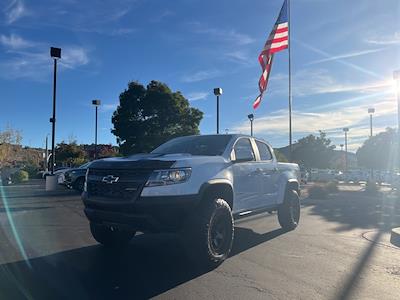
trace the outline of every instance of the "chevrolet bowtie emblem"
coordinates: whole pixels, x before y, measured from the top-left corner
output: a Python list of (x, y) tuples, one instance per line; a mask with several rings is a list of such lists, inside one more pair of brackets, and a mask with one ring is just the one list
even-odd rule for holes
[(111, 175), (108, 175), (102, 178), (102, 182), (109, 184), (112, 184), (118, 182), (119, 178), (119, 177)]

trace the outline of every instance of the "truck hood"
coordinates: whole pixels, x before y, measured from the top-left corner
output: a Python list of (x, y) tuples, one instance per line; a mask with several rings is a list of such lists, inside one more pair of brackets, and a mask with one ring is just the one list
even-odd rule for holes
[(193, 164), (199, 164), (213, 162), (225, 162), (224, 158), (220, 156), (193, 156), (190, 154), (183, 153), (173, 154), (136, 154), (128, 157), (118, 158), (111, 158), (101, 159), (91, 163), (90, 168), (101, 169), (130, 169), (134, 168), (141, 169), (163, 169), (173, 167), (187, 167)]

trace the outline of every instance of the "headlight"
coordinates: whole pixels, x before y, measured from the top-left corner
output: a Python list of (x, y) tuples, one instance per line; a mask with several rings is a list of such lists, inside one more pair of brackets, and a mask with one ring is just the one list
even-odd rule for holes
[(186, 168), (184, 169), (177, 169), (159, 170), (155, 170), (150, 176), (150, 177), (146, 183), (145, 186), (149, 187), (150, 186), (159, 186), (175, 184), (186, 182), (189, 178), (191, 174), (191, 170), (190, 168)]

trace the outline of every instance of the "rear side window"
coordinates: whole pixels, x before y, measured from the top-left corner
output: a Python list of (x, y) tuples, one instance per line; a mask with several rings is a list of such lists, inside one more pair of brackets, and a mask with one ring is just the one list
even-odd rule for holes
[(268, 146), (264, 143), (259, 141), (256, 141), (256, 144), (258, 148), (260, 156), (260, 159), (263, 161), (271, 160), (272, 159), (272, 155), (270, 151)]

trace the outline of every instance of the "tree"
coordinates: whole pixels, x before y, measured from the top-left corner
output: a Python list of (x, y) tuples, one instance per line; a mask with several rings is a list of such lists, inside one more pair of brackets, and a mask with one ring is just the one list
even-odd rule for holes
[(125, 155), (135, 153), (150, 151), (164, 142), (174, 137), (195, 134), (199, 134), (199, 124), (204, 114), (198, 109), (190, 107), (187, 99), (179, 92), (172, 92), (167, 85), (156, 81), (152, 81), (145, 87), (137, 82), (130, 82), (127, 89), (119, 95), (119, 99), (120, 103), (113, 115), (112, 120), (114, 127), (111, 131), (117, 138), (121, 153)]
[(286, 156), (281, 152), (277, 149), (274, 149), (274, 153), (278, 161), (278, 162), (282, 162), (286, 163), (289, 162)]
[(76, 141), (73, 141), (69, 143), (65, 143), (64, 141), (57, 145), (55, 152), (56, 163), (58, 164), (71, 166), (75, 166), (80, 165), (86, 162), (87, 161), (86, 154), (82, 147), (78, 145)]
[(10, 165), (15, 159), (15, 154), (13, 153), (16, 147), (14, 146), (20, 146), (20, 144), (22, 140), (21, 132), (9, 126), (7, 126), (4, 131), (0, 131), (0, 168), (6, 166)]
[(293, 160), (304, 166), (306, 168), (329, 168), (333, 151), (335, 149), (335, 145), (331, 145), (331, 140), (326, 137), (326, 133), (320, 130), (319, 136), (315, 136), (311, 134), (305, 137), (300, 139), (294, 148), (293, 155)]
[(382, 132), (372, 137), (368, 138), (358, 150), (356, 154), (357, 156), (357, 161), (359, 165), (368, 168), (388, 170), (399, 167), (400, 153), (398, 143), (397, 141), (398, 139), (396, 130), (391, 128), (387, 128), (385, 132)]

